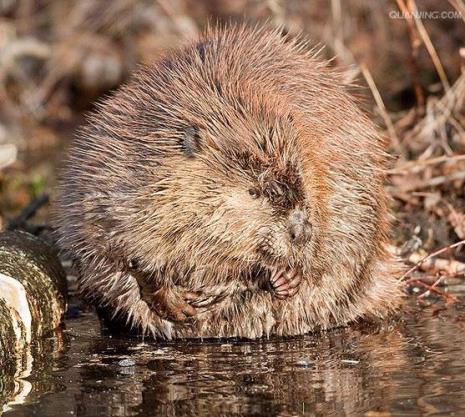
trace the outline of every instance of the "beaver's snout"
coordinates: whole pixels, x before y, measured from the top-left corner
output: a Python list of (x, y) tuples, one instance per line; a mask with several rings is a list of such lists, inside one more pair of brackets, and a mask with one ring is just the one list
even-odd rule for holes
[(294, 209), (290, 214), (288, 220), (288, 230), (290, 239), (292, 243), (301, 244), (305, 243), (311, 238), (312, 232), (312, 227), (308, 219), (306, 213), (299, 209)]

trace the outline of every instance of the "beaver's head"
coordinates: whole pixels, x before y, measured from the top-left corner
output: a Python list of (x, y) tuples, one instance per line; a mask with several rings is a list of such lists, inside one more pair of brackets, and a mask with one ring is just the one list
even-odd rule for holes
[(214, 265), (225, 263), (241, 268), (258, 266), (305, 267), (312, 263), (319, 245), (325, 213), (326, 186), (324, 169), (317, 156), (318, 136), (302, 123), (299, 115), (283, 106), (268, 103), (240, 100), (228, 107), (223, 105), (220, 112), (209, 111), (197, 120), (191, 120), (177, 130), (157, 171), (158, 180), (155, 185), (157, 226), (163, 235), (162, 247), (167, 251), (167, 258), (188, 257), (187, 264)]

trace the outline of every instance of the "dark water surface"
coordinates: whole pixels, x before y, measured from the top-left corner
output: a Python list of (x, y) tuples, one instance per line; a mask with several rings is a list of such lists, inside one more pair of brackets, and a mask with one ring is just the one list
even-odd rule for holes
[(412, 301), (400, 321), (388, 324), (383, 328), (371, 327), (335, 330), (326, 334), (286, 340), (243, 342), (155, 344), (101, 335), (95, 315), (85, 315), (68, 321), (63, 350), (44, 364), (36, 363), (32, 375), (25, 381), (29, 395), (15, 399), (19, 404), (7, 406), (3, 416), (198, 416), (361, 416), (374, 417), (397, 416), (465, 416), (465, 309), (462, 302), (448, 307), (440, 303), (422, 308)]

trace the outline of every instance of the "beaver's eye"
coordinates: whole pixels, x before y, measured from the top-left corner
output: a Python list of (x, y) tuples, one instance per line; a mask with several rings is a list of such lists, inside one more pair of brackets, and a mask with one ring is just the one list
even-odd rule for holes
[(248, 191), (251, 197), (255, 199), (259, 197), (260, 195), (260, 193), (258, 189), (256, 188), (250, 188)]
[(130, 270), (137, 270), (139, 267), (139, 261), (136, 259), (130, 259), (128, 263), (128, 266)]

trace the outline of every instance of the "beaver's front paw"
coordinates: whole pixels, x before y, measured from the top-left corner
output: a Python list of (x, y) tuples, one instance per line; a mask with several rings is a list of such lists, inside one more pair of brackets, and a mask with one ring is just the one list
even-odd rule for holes
[(148, 297), (143, 297), (151, 309), (157, 313), (161, 318), (175, 322), (184, 322), (192, 318), (198, 311), (190, 303), (195, 301), (199, 297), (199, 293), (188, 291), (178, 287), (172, 288), (166, 287), (168, 288), (162, 288), (154, 292)]
[(281, 269), (277, 268), (272, 274), (270, 280), (275, 296), (280, 299), (284, 299), (289, 298), (295, 295), (298, 291), (302, 278), (300, 270), (296, 268), (292, 269)]

